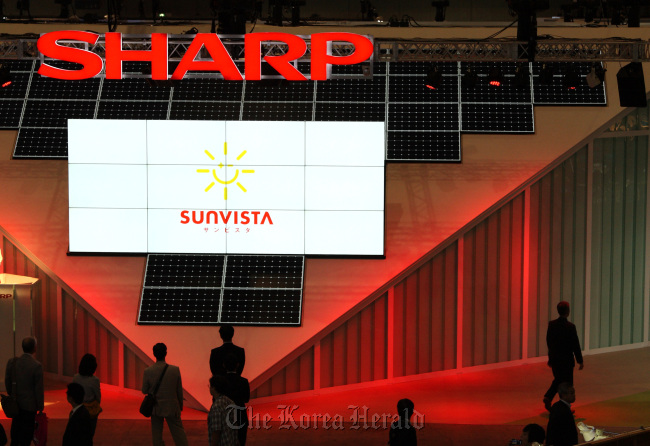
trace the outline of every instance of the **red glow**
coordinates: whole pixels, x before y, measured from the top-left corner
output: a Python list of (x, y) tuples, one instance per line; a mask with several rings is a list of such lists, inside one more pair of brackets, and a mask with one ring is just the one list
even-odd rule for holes
[(495, 87), (501, 86), (501, 82), (497, 80), (493, 80), (488, 83), (492, 86), (497, 86)]
[(576, 87), (572, 86), (568, 88), (570, 89), (568, 90), (576, 90)]
[(2, 88), (8, 87), (8, 86), (12, 84), (12, 81), (8, 81), (2, 84)]
[(432, 90), (436, 90), (436, 88), (434, 86), (427, 84), (426, 87)]

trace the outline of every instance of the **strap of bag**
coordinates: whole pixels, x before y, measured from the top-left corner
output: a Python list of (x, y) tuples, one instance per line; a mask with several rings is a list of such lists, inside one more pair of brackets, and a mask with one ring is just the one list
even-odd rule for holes
[(162, 380), (169, 365), (170, 364), (166, 364), (160, 377), (152, 393), (152, 395), (154, 395), (155, 396), (161, 384)]
[(14, 356), (12, 363), (12, 378), (11, 387), (12, 391), (11, 393), (14, 398), (15, 398), (16, 394), (16, 390), (15, 388), (17, 384), (16, 363), (18, 358)]

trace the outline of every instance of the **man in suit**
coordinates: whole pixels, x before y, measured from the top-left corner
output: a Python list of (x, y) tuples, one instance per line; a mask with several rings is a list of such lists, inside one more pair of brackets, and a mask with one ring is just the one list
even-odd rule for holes
[(232, 343), (232, 339), (234, 335), (234, 329), (232, 325), (222, 325), (218, 331), (223, 342), (222, 346), (212, 349), (210, 357), (210, 369), (213, 376), (226, 376), (226, 370), (224, 366), (224, 361), (227, 355), (231, 354), (234, 355), (238, 363), (237, 374), (241, 376), (245, 362), (245, 352), (244, 348), (237, 346)]
[(573, 371), (576, 361), (581, 371), (584, 367), (580, 344), (577, 333), (576, 326), (567, 319), (570, 313), (570, 306), (568, 302), (562, 301), (557, 304), (558, 318), (549, 322), (548, 326), (546, 339), (548, 350), (548, 365), (551, 367), (554, 379), (544, 396), (543, 401), (546, 409), (550, 411), (552, 401), (557, 391), (559, 383), (566, 382), (573, 386)]
[(34, 435), (36, 413), (44, 410), (44, 390), (42, 365), (34, 357), (37, 343), (34, 337), (26, 337), (22, 342), (23, 355), (12, 359), (8, 362), (5, 373), (5, 383), (9, 394), (15, 397), (20, 410), (18, 416), (12, 419), (11, 430), (11, 446), (30, 446)]
[(575, 389), (568, 382), (563, 382), (558, 385), (558, 392), (561, 399), (553, 405), (550, 411), (549, 420), (547, 427), (546, 444), (550, 446), (572, 446), (578, 444), (578, 435), (575, 420), (571, 408), (571, 404), (575, 402)]
[(82, 386), (77, 383), (70, 383), (67, 387), (67, 399), (72, 408), (66, 428), (63, 437), (62, 446), (93, 446), (92, 433), (92, 425), (90, 415), (83, 403), (85, 392)]
[(161, 376), (162, 380), (155, 395), (157, 403), (154, 407), (151, 421), (153, 442), (153, 446), (164, 446), (162, 435), (163, 425), (166, 420), (176, 446), (188, 446), (186, 434), (181, 419), (181, 412), (183, 408), (183, 394), (181, 377), (179, 367), (172, 365), (168, 365), (165, 361), (167, 353), (167, 348), (165, 344), (159, 343), (153, 347), (153, 354), (158, 362), (144, 370), (142, 393), (152, 395)]

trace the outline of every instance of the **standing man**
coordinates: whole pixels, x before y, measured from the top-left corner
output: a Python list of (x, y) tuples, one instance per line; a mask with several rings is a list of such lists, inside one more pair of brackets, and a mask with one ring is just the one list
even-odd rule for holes
[(210, 357), (210, 369), (213, 376), (226, 376), (226, 370), (224, 364), (226, 357), (230, 354), (234, 355), (237, 361), (238, 365), (236, 370), (238, 375), (241, 375), (245, 362), (245, 352), (244, 348), (237, 346), (232, 343), (232, 339), (234, 335), (234, 329), (232, 325), (222, 325), (218, 331), (223, 342), (222, 346), (212, 349)]
[(552, 402), (558, 388), (559, 383), (566, 382), (573, 386), (573, 371), (576, 361), (579, 365), (579, 371), (584, 367), (580, 344), (577, 333), (576, 326), (567, 319), (570, 313), (570, 305), (567, 301), (562, 301), (557, 304), (558, 318), (549, 322), (548, 326), (546, 339), (548, 350), (548, 365), (551, 367), (554, 378), (549, 388), (544, 396), (543, 401), (546, 409), (550, 411)]
[(9, 394), (15, 397), (20, 410), (18, 416), (12, 419), (11, 430), (11, 446), (29, 446), (32, 442), (34, 434), (36, 413), (44, 410), (44, 394), (43, 371), (42, 365), (34, 357), (37, 343), (34, 337), (26, 337), (22, 342), (23, 355), (9, 360), (5, 373), (5, 383)]
[(159, 343), (153, 346), (153, 354), (158, 362), (144, 370), (142, 391), (145, 395), (153, 392), (162, 376), (160, 385), (155, 395), (157, 401), (151, 419), (153, 446), (164, 446), (162, 435), (163, 425), (166, 420), (173, 439), (176, 446), (187, 446), (188, 444), (185, 431), (181, 419), (181, 412), (183, 408), (183, 394), (181, 377), (179, 367), (172, 365), (168, 365), (165, 361), (167, 353), (167, 348), (165, 344)]
[(571, 404), (575, 402), (575, 390), (571, 384), (563, 382), (558, 385), (558, 391), (560, 400), (553, 405), (550, 411), (549, 420), (547, 427), (546, 444), (554, 446), (572, 446), (578, 444), (578, 435), (575, 420), (571, 408)]

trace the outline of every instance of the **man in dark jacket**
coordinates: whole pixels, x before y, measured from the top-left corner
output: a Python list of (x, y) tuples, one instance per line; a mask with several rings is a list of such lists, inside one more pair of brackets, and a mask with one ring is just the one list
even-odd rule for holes
[(237, 374), (241, 376), (245, 362), (245, 352), (244, 348), (237, 346), (232, 343), (232, 339), (234, 335), (234, 329), (232, 325), (222, 325), (218, 331), (223, 342), (222, 346), (212, 349), (209, 364), (213, 376), (226, 376), (226, 371), (224, 364), (225, 358), (230, 354), (234, 355), (238, 362)]
[(28, 337), (22, 340), (23, 355), (12, 359), (8, 362), (5, 373), (5, 383), (8, 393), (15, 397), (20, 410), (18, 416), (12, 419), (11, 430), (11, 446), (29, 446), (32, 442), (34, 434), (35, 420), (37, 412), (42, 412), (44, 408), (43, 366), (34, 358), (36, 351), (36, 338)]
[(246, 405), (250, 400), (250, 388), (249, 381), (237, 373), (239, 366), (237, 358), (232, 354), (228, 354), (224, 361), (224, 366), (227, 372), (225, 377), (228, 383), (228, 388), (224, 394), (233, 401), (237, 407), (235, 412), (236, 418), (235, 427), (239, 441), (239, 446), (245, 446), (247, 437), (247, 432), (249, 423), (246, 409)]
[(93, 446), (92, 435), (92, 425), (89, 413), (83, 403), (85, 393), (83, 387), (77, 383), (69, 383), (67, 389), (67, 399), (72, 407), (67, 425), (63, 437), (62, 446)]
[(576, 326), (567, 319), (570, 313), (570, 306), (567, 301), (558, 302), (557, 309), (559, 316), (558, 318), (549, 322), (546, 339), (548, 350), (548, 364), (552, 370), (554, 378), (549, 388), (545, 394), (543, 400), (546, 409), (550, 410), (552, 401), (557, 391), (559, 383), (566, 382), (573, 386), (573, 371), (576, 361), (579, 365), (580, 371), (584, 367), (580, 344), (577, 333)]
[(560, 400), (553, 405), (550, 411), (547, 429), (546, 444), (550, 446), (572, 446), (578, 444), (578, 435), (575, 420), (571, 408), (571, 404), (575, 402), (575, 389), (568, 383), (564, 382), (559, 384), (558, 389)]

